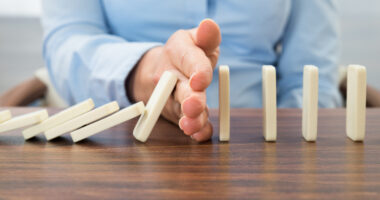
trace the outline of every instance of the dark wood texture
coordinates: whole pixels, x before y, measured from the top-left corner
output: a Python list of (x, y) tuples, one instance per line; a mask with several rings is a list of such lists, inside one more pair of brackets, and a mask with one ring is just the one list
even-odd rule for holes
[[(215, 128), (212, 140), (206, 143), (198, 144), (181, 133), (179, 129), (164, 120), (159, 121), (147, 143), (143, 144), (134, 140), (132, 134), (136, 119), (110, 129), (74, 145), (68, 134), (49, 143), (42, 135), (30, 141), (24, 141), (20, 130), (0, 134), (0, 197), (10, 199), (65, 199), (70, 198), (83, 199), (90, 198), (113, 199), (274, 199), (282, 198), (291, 199), (378, 199), (380, 194), (380, 109), (367, 109), (367, 134), (364, 143), (355, 143), (345, 137), (345, 114), (344, 109), (320, 110), (317, 143), (306, 143), (301, 136), (301, 109), (286, 109), (278, 111), (278, 138), (276, 143), (268, 143), (263, 141), (260, 109), (233, 109), (231, 119), (232, 134), (230, 143), (222, 143), (218, 142), (217, 111), (211, 110), (212, 120)], [(36, 108), (11, 108), (14, 114), (28, 113)], [(52, 114), (58, 110), (48, 110)]]

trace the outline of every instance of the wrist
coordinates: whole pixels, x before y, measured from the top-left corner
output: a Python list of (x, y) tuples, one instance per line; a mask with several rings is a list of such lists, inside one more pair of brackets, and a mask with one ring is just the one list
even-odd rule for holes
[[(146, 103), (149, 98), (152, 89), (150, 89), (152, 85), (154, 65), (158, 55), (158, 52), (161, 47), (156, 47), (147, 51), (135, 65), (126, 79), (125, 86), (127, 97), (131, 103), (142, 101)], [(154, 88), (154, 83), (153, 86)]]

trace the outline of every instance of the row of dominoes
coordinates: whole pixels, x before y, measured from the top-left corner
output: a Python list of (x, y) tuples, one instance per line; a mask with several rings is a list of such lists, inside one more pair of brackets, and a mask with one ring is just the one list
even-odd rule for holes
[[(346, 124), (346, 133), (348, 137), (354, 141), (363, 141), (365, 134), (365, 122), (366, 100), (366, 71), (365, 67), (358, 65), (351, 65), (348, 67), (347, 82)], [(318, 68), (311, 65), (304, 66), (303, 81), (303, 98), (302, 121), (302, 134), (305, 140), (309, 142), (315, 142), (317, 137), (318, 103)], [(263, 135), (266, 141), (276, 141), (277, 135), (277, 108), (276, 97), (277, 93), (276, 86), (276, 72), (275, 67), (267, 65), (262, 67), (263, 119)], [(224, 66), (219, 68), (220, 85), (219, 89), (220, 99), (219, 98), (220, 106), (220, 135), (219, 137), (221, 141), (228, 141), (229, 137), (229, 82), (228, 67)]]
[[(31, 138), (43, 132), (48, 141), (71, 131), (71, 136), (74, 142), (79, 141), (138, 116), (141, 115), (133, 132), (134, 137), (141, 142), (145, 142), (149, 136), (177, 82), (177, 78), (175, 74), (167, 71), (162, 76), (151, 96), (146, 106), (141, 102), (132, 105), (119, 111), (119, 105), (115, 101), (94, 109), (94, 102), (90, 99), (69, 108), (50, 117), (49, 118), (46, 110), (42, 110), (12, 118), (9, 110), (0, 112), (0, 132), (4, 132), (23, 127), (34, 125), (22, 131), (23, 135), (26, 140)], [(353, 65), (348, 67), (347, 108), (347, 136), (355, 141), (360, 141), (364, 139), (365, 129), (366, 74), (365, 68), (357, 65)], [(314, 66), (308, 65), (304, 67), (303, 88), (302, 134), (306, 141), (315, 141), (317, 137), (318, 97), (318, 68)], [(276, 75), (276, 69), (272, 66), (263, 66), (262, 72), (263, 88), (263, 134), (266, 141), (276, 141), (277, 135)], [(229, 66), (219, 66), (219, 136), (220, 141), (229, 141), (230, 137), (230, 91)]]
[(32, 138), (43, 132), (47, 140), (51, 140), (69, 132), (74, 142), (80, 141), (95, 134), (124, 122), (140, 115), (140, 118), (134, 129), (133, 134), (138, 141), (145, 142), (149, 136), (176, 84), (177, 80), (177, 76), (173, 73), (167, 71), (163, 73), (161, 78), (153, 92), (146, 106), (145, 107), (143, 102), (139, 102), (126, 108), (119, 110), (119, 106), (117, 102), (112, 102), (94, 109), (94, 103), (92, 99), (89, 99), (66, 109), (50, 117), (46, 109), (41, 110), (12, 118), (11, 112), (7, 110), (0, 112), (0, 132), (4, 132), (25, 127), (30, 126), (22, 131), (25, 140)]

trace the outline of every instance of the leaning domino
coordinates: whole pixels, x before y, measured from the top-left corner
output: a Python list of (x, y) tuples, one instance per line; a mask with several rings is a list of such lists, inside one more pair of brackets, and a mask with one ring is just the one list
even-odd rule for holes
[(140, 115), (144, 112), (145, 108), (143, 102), (139, 102), (135, 104), (123, 109), (116, 113), (110, 116), (93, 123), (86, 126), (73, 132), (71, 132), (71, 136), (74, 142), (77, 142), (82, 140), (95, 134), (112, 127), (122, 123)]
[(229, 141), (230, 137), (230, 86), (229, 67), (225, 65), (219, 67), (219, 130), (219, 140), (222, 141)]
[(5, 111), (1, 111), (0, 114), (0, 123), (4, 122), (12, 118), (11, 112), (8, 110), (3, 110)]
[(149, 100), (147, 104), (145, 112), (141, 115), (138, 122), (134, 129), (133, 134), (136, 139), (142, 142), (145, 142), (149, 136), (161, 113), (167, 101), (175, 86), (177, 81), (177, 77), (173, 72), (165, 71), (162, 75)]
[(348, 67), (347, 84), (347, 92), (346, 115), (346, 133), (348, 137), (354, 141), (363, 141), (365, 136), (365, 128), (366, 106), (366, 70), (364, 66), (356, 65), (351, 65)]
[(302, 122), (302, 133), (305, 140), (311, 142), (316, 141), (317, 135), (317, 131), (318, 109), (318, 68), (314, 66), (310, 65), (306, 65), (304, 68), (303, 79), (303, 99)]
[(89, 111), (94, 107), (94, 103), (92, 99), (88, 99), (88, 100), (82, 102), (78, 104), (68, 108), (60, 112), (45, 120), (41, 123), (39, 124), (26, 129), (22, 131), (25, 140), (29, 139), (35, 136), (40, 133), (44, 132), (65, 122), (70, 120), (80, 115)]
[(47, 140), (50, 140), (60, 136), (64, 134), (65, 133), (73, 131), (85, 125), (89, 124), (109, 115), (119, 110), (119, 106), (117, 102), (115, 101), (110, 103), (109, 103), (102, 106), (86, 113), (55, 127), (45, 131), (45, 136)]
[(276, 84), (276, 71), (274, 67), (269, 65), (264, 65), (262, 69), (262, 88), (263, 96), (262, 94), (263, 100), (263, 135), (266, 141), (276, 141), (277, 135), (277, 117)]
[(0, 124), (0, 132), (4, 132), (20, 128), (33, 125), (39, 123), (48, 118), (48, 114), (46, 110), (45, 109), (43, 110), (38, 111), (23, 115), (18, 116), (11, 119), (5, 122)]

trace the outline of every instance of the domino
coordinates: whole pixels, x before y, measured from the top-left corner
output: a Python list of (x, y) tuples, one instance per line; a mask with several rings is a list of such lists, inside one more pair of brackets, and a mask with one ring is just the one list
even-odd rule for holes
[(264, 65), (262, 68), (262, 88), (263, 96), (262, 94), (263, 100), (263, 135), (266, 141), (276, 141), (277, 135), (277, 107), (276, 92), (277, 94), (276, 87), (276, 71), (275, 67), (268, 65)]
[(306, 141), (311, 142), (316, 141), (317, 137), (317, 132), (318, 110), (318, 68), (314, 66), (310, 65), (306, 65), (304, 68), (303, 79), (303, 98), (302, 121), (302, 131), (303, 137)]
[(363, 141), (365, 136), (366, 99), (366, 69), (364, 66), (356, 65), (351, 65), (348, 67), (347, 84), (347, 91), (346, 114), (346, 133), (349, 138), (354, 141)]
[(134, 129), (133, 134), (136, 139), (144, 143), (150, 135), (152, 130), (158, 119), (165, 105), (175, 86), (177, 81), (177, 76), (173, 73), (169, 71), (165, 71), (162, 75), (149, 100), (147, 104), (145, 112), (141, 115)]
[(102, 106), (86, 113), (55, 127), (45, 131), (45, 136), (47, 140), (51, 140), (64, 134), (65, 133), (73, 131), (81, 127), (96, 121), (113, 113), (119, 110), (119, 106), (117, 102), (115, 101), (110, 103), (109, 103)]
[(135, 104), (123, 109), (116, 113), (110, 116), (93, 123), (88, 125), (73, 132), (71, 132), (71, 136), (74, 142), (78, 142), (84, 139), (102, 131), (122, 123), (140, 115), (144, 112), (145, 108), (144, 104), (143, 102), (139, 102)]
[(3, 110), (5, 111), (0, 111), (0, 123), (4, 122), (12, 118), (11, 112), (8, 110)]
[(25, 140), (29, 139), (35, 136), (40, 133), (44, 132), (65, 122), (70, 120), (80, 115), (89, 111), (93, 108), (94, 108), (94, 103), (92, 99), (88, 99), (88, 100), (82, 102), (78, 104), (68, 108), (60, 112), (45, 120), (41, 123), (26, 129), (22, 131)]
[(32, 125), (39, 123), (48, 118), (48, 114), (46, 109), (38, 111), (23, 115), (18, 116), (9, 120), (5, 122), (0, 124), (0, 132), (4, 132), (20, 128)]
[(230, 82), (229, 71), (229, 67), (225, 65), (219, 67), (219, 130), (219, 140), (222, 141), (229, 141), (230, 139)]

